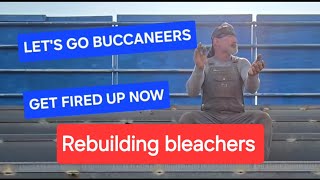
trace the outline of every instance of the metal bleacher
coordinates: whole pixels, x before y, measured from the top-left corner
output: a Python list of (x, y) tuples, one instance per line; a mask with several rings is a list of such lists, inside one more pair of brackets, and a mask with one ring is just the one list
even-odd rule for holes
[[(320, 15), (258, 15), (256, 21), (252, 22), (252, 15), (180, 15), (118, 15), (115, 22), (111, 16), (91, 17), (51, 17), (35, 15), (16, 15), (2, 15), (0, 19), (0, 79), (2, 83), (0, 91), (0, 178), (187, 178), (309, 178), (320, 179), (320, 85), (316, 82), (320, 77), (320, 63), (317, 59), (320, 46)], [(117, 26), (148, 23), (179, 21), (194, 19), (197, 23), (197, 40), (205, 44), (210, 44), (210, 37), (213, 27), (225, 21), (234, 25), (237, 32), (240, 46), (238, 56), (243, 56), (251, 61), (255, 58), (257, 53), (261, 53), (266, 61), (267, 66), (260, 76), (261, 86), (256, 95), (245, 94), (246, 111), (267, 111), (273, 120), (273, 136), (270, 159), (263, 164), (255, 165), (165, 165), (161, 164), (131, 165), (61, 165), (56, 162), (56, 126), (60, 123), (82, 123), (153, 124), (175, 124), (184, 112), (199, 109), (200, 97), (192, 98), (186, 96), (185, 89), (185, 83), (193, 69), (192, 50), (119, 55), (92, 58), (57, 61), (45, 61), (33, 63), (23, 63), (19, 62), (17, 51), (17, 35), (20, 33), (104, 26)], [(170, 87), (170, 95), (171, 105), (170, 109), (103, 114), (83, 116), (45, 118), (34, 120), (24, 120), (22, 93), (27, 90), (39, 90), (102, 85), (114, 85), (124, 83), (146, 82), (168, 80)]]

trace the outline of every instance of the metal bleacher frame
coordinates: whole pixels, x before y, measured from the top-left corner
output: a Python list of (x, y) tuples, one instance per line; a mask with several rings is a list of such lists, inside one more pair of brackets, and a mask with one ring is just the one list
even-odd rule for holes
[[(118, 84), (118, 73), (125, 72), (136, 73), (134, 72), (151, 73), (155, 72), (168, 73), (191, 73), (193, 69), (118, 69), (118, 55), (112, 55), (112, 69), (0, 69), (0, 73), (38, 73), (38, 72), (55, 73), (112, 73), (112, 85)], [(248, 24), (252, 25), (252, 30), (253, 34), (252, 38), (253, 40), (252, 44), (239, 44), (239, 47), (244, 47), (251, 48), (252, 52), (256, 52), (259, 47), (263, 47), (282, 48), (286, 47), (291, 48), (304, 47), (320, 47), (320, 44), (257, 44), (257, 38), (255, 34), (256, 30), (256, 25), (320, 25), (320, 21), (310, 21), (280, 22), (259, 22), (253, 21), (251, 22), (228, 22), (234, 25), (241, 24)], [(122, 25), (147, 24), (147, 22), (0, 22), (0, 26), (20, 25), (31, 26), (50, 26), (61, 25), (68, 26), (79, 25), (84, 24), (92, 26), (98, 26), (111, 25), (113, 26)], [(288, 97), (292, 96), (315, 97), (320, 97), (320, 93), (254, 93), (256, 94), (245, 93), (245, 96), (284, 96)], [(262, 73), (285, 72), (313, 72), (318, 73), (320, 72), (320, 68), (279, 68), (273, 69), (267, 68), (262, 71)], [(17, 49), (19, 45), (15, 44), (0, 44), (0, 49)], [(22, 93), (0, 93), (0, 97), (22, 97)], [(186, 97), (189, 96), (185, 93), (170, 93), (170, 97)], [(251, 54), (251, 59), (256, 59), (256, 53)], [(202, 24), (207, 25), (203, 22), (195, 22), (200, 25)], [(214, 25), (219, 23), (210, 23)], [(151, 22), (154, 23), (161, 23), (159, 22)], [(208, 43), (207, 46), (211, 46)]]
[[(61, 165), (54, 162), (0, 162), (0, 178), (46, 178), (50, 177), (67, 178), (145, 178), (220, 178), (315, 178), (320, 178), (320, 161), (268, 161), (263, 164), (257, 165)], [(191, 73), (193, 69), (119, 69), (118, 64), (118, 55), (112, 55), (112, 69), (0, 69), (0, 73), (36, 73), (40, 72), (53, 73), (112, 73), (112, 84), (118, 84), (118, 74), (122, 72), (128, 72), (133, 73), (137, 72), (148, 73), (158, 72), (165, 73), (169, 72), (174, 73)], [(232, 24), (248, 24), (252, 25), (252, 44), (240, 44), (239, 47), (244, 47), (251, 48), (252, 59), (256, 59), (256, 52), (259, 47), (320, 47), (320, 44), (281, 44), (277, 45), (267, 44), (257, 44), (257, 40), (255, 35), (256, 25), (262, 24), (277, 25), (309, 24), (320, 25), (320, 21), (310, 22), (259, 22), (229, 22)], [(139, 24), (142, 22), (59, 22), (0, 22), (0, 26), (20, 25), (21, 26), (49, 26), (62, 25), (66, 26), (71, 25), (84, 24), (92, 26), (99, 26), (110, 25), (115, 26), (120, 25)], [(298, 96), (319, 97), (320, 93), (257, 93), (255, 94), (245, 94), (245, 96), (255, 96), (257, 100), (261, 96)], [(306, 68), (296, 69), (266, 69), (261, 73), (284, 72), (320, 72), (320, 68), (307, 69)], [(15, 97), (22, 98), (22, 93), (1, 93), (0, 98)], [(318, 106), (303, 106), (293, 107), (297, 110), (314, 109), (320, 109), (320, 102)], [(0, 49), (18, 49), (16, 44), (1, 44)], [(170, 97), (187, 97), (187, 93), (170, 93)], [(22, 107), (2, 107), (0, 111), (8, 109), (14, 109), (22, 111)], [(252, 109), (262, 109), (267, 108), (271, 109), (274, 107), (261, 107), (257, 104)], [(192, 109), (192, 107), (186, 108), (177, 106), (173, 109)], [(54, 140), (54, 134), (48, 134), (47, 137), (51, 136)], [(206, 24), (201, 21), (196, 24)]]

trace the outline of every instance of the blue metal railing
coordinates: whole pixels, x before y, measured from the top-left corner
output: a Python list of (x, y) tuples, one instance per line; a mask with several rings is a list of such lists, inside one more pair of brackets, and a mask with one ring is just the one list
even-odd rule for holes
[[(119, 73), (123, 72), (128, 73), (137, 73), (135, 72), (144, 73), (191, 73), (193, 69), (119, 69), (118, 55), (112, 55), (112, 69), (0, 69), (0, 73), (112, 73), (112, 84), (118, 84)], [(251, 22), (228, 22), (234, 25), (238, 25), (251, 26), (251, 44), (240, 44), (239, 48), (250, 48), (251, 52), (251, 60), (256, 59), (258, 49), (261, 48), (320, 48), (320, 44), (258, 44), (257, 39), (257, 29), (258, 25), (269, 26), (280, 26), (315, 25), (320, 25), (320, 21), (298, 21), (290, 22), (286, 21), (276, 22), (258, 22), (255, 21)], [(108, 22), (0, 22), (0, 27), (3, 26), (7, 27), (10, 26), (81, 26), (113, 26), (138, 24), (159, 23), (162, 22), (117, 22), (112, 21)], [(274, 69), (270, 68), (262, 70), (262, 73), (279, 73), (283, 72), (288, 73), (305, 72), (316, 73), (320, 73), (320, 68), (280, 68)], [(257, 105), (257, 98), (260, 96), (279, 96), (283, 97), (304, 96), (320, 96), (320, 93), (257, 93), (255, 94), (245, 94), (245, 96), (255, 96), (255, 105)], [(18, 48), (17, 44), (0, 44), (0, 49), (16, 49)], [(195, 23), (200, 26), (211, 26), (220, 24), (220, 22), (202, 22), (200, 21)], [(0, 97), (20, 97), (21, 93), (1, 93)], [(186, 97), (187, 93), (171, 93), (171, 96), (176, 97)]]

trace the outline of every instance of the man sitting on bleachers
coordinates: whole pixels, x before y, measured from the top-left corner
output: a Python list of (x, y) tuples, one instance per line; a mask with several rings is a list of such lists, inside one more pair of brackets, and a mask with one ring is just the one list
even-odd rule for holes
[(235, 56), (238, 51), (237, 38), (233, 26), (227, 23), (223, 23), (215, 29), (212, 35), (212, 47), (207, 54), (201, 44), (195, 49), (194, 56), (195, 67), (191, 75), (186, 84), (187, 92), (190, 97), (198, 96), (200, 92), (202, 96), (202, 102), (201, 111), (195, 111), (186, 113), (181, 116), (179, 123), (188, 124), (195, 124), (199, 123), (204, 124), (208, 123), (221, 124), (263, 124), (265, 133), (264, 137), (265, 141), (265, 160), (267, 160), (269, 156), (272, 136), (272, 121), (269, 115), (263, 111), (249, 112), (245, 112), (243, 92), (245, 90), (251, 93), (255, 93), (258, 89), (260, 84), (259, 74), (264, 67), (264, 62), (259, 54), (257, 59), (252, 64), (245, 58)]

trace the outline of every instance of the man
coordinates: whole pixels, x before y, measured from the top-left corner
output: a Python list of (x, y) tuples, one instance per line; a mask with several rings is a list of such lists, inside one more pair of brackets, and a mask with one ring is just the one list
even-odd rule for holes
[(265, 152), (265, 161), (269, 157), (272, 133), (272, 121), (269, 115), (263, 111), (249, 112), (245, 111), (244, 106), (244, 101), (243, 92), (245, 90), (251, 93), (255, 93), (258, 89), (260, 84), (259, 74), (264, 67), (264, 62), (259, 55), (256, 61), (251, 65), (247, 59), (235, 56), (238, 51), (237, 38), (233, 26), (227, 23), (223, 23), (215, 29), (212, 35), (212, 47), (207, 56), (203, 51), (203, 48), (201, 44), (195, 49), (194, 56), (195, 67), (191, 75), (186, 84), (187, 92), (190, 97), (198, 96), (200, 92), (202, 96), (202, 102), (201, 111), (188, 112), (182, 115), (178, 123), (189, 124), (210, 124), (263, 124), (264, 128)]

